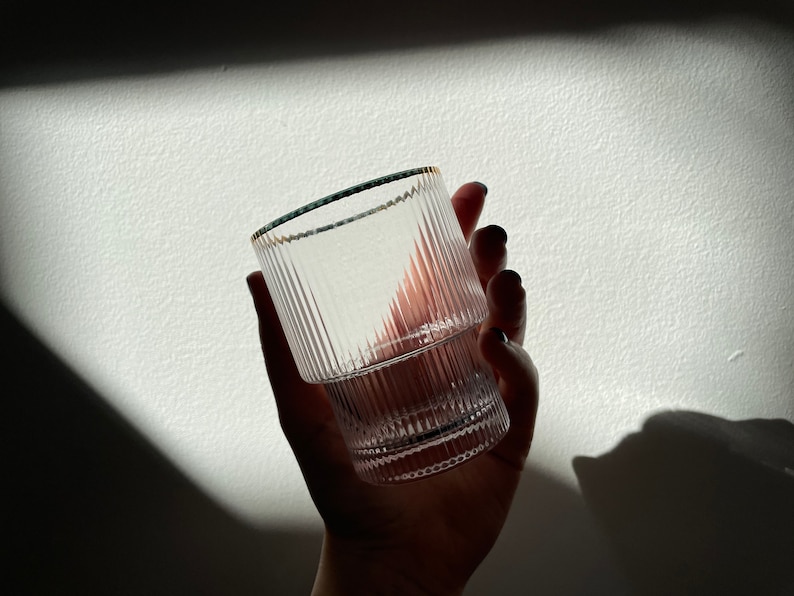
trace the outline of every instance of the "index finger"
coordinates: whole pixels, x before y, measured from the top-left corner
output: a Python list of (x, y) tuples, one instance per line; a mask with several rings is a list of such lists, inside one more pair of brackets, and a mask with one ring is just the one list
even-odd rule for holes
[(477, 182), (471, 182), (463, 185), (453, 194), (451, 198), (452, 204), (467, 243), (468, 243), (476, 227), (483, 208), (487, 189), (484, 184)]

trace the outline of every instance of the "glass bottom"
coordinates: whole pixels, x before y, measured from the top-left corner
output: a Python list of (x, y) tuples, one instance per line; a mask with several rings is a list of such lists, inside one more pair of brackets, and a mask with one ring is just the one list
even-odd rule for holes
[(363, 480), (376, 484), (389, 484), (411, 481), (448, 470), (486, 451), (498, 443), (507, 431), (509, 420), (490, 367), (481, 361), (477, 345), (478, 329), (472, 329), (421, 352), (365, 374), (335, 381), (326, 385), (337, 420), (350, 452), (355, 469)]

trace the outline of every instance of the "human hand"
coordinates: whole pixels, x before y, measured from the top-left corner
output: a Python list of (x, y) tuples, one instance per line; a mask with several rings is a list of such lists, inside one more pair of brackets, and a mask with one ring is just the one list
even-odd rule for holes
[(388, 486), (371, 485), (357, 478), (323, 386), (305, 383), (298, 373), (263, 278), (259, 271), (247, 277), (258, 316), (262, 347), (283, 430), (298, 461), (313, 500), (326, 526), (323, 547), (313, 593), (319, 594), (457, 594), (492, 547), (506, 519), (532, 439), (538, 396), (538, 374), (528, 354), (521, 347), (525, 330), (525, 295), (519, 275), (506, 269), (505, 231), (495, 225), (475, 230), (485, 200), (485, 188), (473, 182), (462, 186), (451, 199), (487, 297), (489, 313), (482, 325), (478, 344), (484, 358), (493, 368), (512, 423), (506, 437), (490, 451), (444, 473), (411, 483)]

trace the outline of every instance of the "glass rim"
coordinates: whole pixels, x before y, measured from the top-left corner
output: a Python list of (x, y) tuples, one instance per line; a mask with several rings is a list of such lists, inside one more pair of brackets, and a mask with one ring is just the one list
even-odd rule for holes
[(280, 226), (304, 214), (339, 200), (373, 188), (423, 173), (440, 173), (439, 167), (431, 166), (426, 166), (402, 171), (373, 179), (353, 186), (311, 202), (303, 206), (293, 210), (273, 220), (255, 232), (251, 237), (251, 242), (255, 242), (258, 238)]

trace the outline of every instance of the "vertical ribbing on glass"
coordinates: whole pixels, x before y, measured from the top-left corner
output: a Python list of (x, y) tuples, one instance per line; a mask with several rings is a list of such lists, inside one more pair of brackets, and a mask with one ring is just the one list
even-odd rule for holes
[(386, 484), (410, 481), (440, 472), (460, 464), (494, 446), (507, 432), (509, 420), (490, 370), (482, 364), (477, 351), (477, 328), (389, 366), (382, 367), (364, 375), (349, 377), (326, 385), (337, 420), (350, 450), (354, 467), (361, 478), (373, 484)]
[[(387, 177), (334, 195), (283, 217), (254, 235), (252, 242), (300, 374), (308, 382), (326, 384), (336, 416), (360, 476), (369, 482), (384, 483), (407, 481), (444, 470), (492, 447), (507, 431), (508, 418), (489, 367), (481, 361), (476, 344), (478, 326), (487, 314), (486, 300), (439, 171), (433, 168), (424, 168)], [(359, 279), (347, 256), (351, 254), (374, 265), (377, 279)], [(393, 260), (402, 273), (378, 276), (375, 258)], [(370, 324), (357, 301), (359, 289), (369, 309), (375, 302), (374, 322)], [(388, 245), (395, 253), (377, 253), (378, 238), (397, 241)], [(328, 213), (343, 214), (339, 219), (324, 220), (326, 205), (345, 207)], [(389, 192), (374, 203), (365, 195), (373, 190)], [(347, 301), (338, 298), (343, 283)]]
[[(412, 187), (395, 204), (383, 206), (383, 210), (410, 208), (415, 214), (411, 263), (414, 268), (404, 271), (384, 324), (361, 337), (348, 337), (347, 318), (356, 316), (355, 308), (328, 300), (318, 303), (317, 295), (328, 294), (328, 286), (335, 282), (327, 276), (329, 264), (324, 262), (322, 253), (309, 258), (292, 247), (306, 241), (306, 237), (280, 237), (277, 228), (258, 236), (253, 243), (281, 320), (288, 320), (285, 331), (302, 376), (309, 382), (324, 382), (351, 374), (360, 374), (364, 369), (381, 365), (386, 360), (429, 347), (432, 343), (462, 332), (483, 319), (486, 313), (486, 303), (460, 230), (453, 229), (448, 220), (457, 225), (442, 181), (436, 171), (428, 170), (416, 178)], [(319, 233), (331, 235), (335, 232), (332, 228)]]

